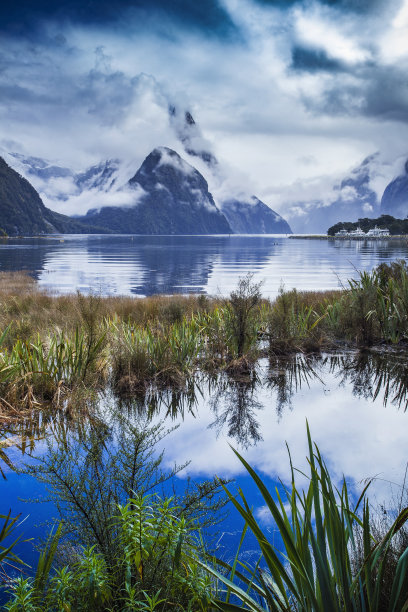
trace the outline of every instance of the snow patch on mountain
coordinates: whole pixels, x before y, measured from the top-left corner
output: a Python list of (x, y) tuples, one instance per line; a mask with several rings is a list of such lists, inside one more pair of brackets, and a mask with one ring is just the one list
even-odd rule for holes
[(196, 172), (196, 169), (191, 165), (185, 161), (182, 157), (178, 155), (174, 155), (174, 151), (173, 151), (167, 147), (162, 146), (155, 149), (160, 153), (160, 160), (159, 160), (156, 168), (163, 166), (170, 166), (174, 167), (177, 171), (188, 176)]

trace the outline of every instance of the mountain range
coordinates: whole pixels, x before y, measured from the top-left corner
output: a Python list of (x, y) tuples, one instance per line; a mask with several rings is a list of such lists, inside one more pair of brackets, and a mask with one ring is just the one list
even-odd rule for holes
[[(129, 179), (123, 180), (126, 175), (123, 163), (116, 159), (104, 161), (80, 173), (50, 163), (38, 157), (27, 157), (17, 153), (8, 154), (8, 161), (22, 173), (38, 184), (44, 195), (48, 197), (48, 187), (62, 181), (63, 188), (69, 180), (69, 190), (54, 191), (53, 197), (60, 201), (68, 199), (72, 192), (86, 203), (92, 202), (93, 206), (81, 215), (75, 215), (75, 219), (58, 215), (43, 205), (43, 222), (29, 228), (29, 224), (24, 225), (13, 220), (3, 221), (4, 231), (13, 234), (29, 233), (66, 232), (63, 223), (71, 221), (80, 233), (99, 231), (113, 233), (162, 234), (291, 233), (291, 229), (286, 221), (255, 196), (242, 196), (238, 198), (232, 194), (230, 198), (216, 203), (203, 175), (175, 151), (167, 147), (157, 147), (145, 159), (135, 174)], [(211, 170), (219, 164), (215, 157), (205, 150), (195, 150), (191, 141), (191, 130), (198, 129), (190, 114), (186, 112), (184, 120), (184, 133), (179, 135), (180, 141), (192, 157), (200, 158)], [(41, 198), (36, 193), (36, 201)]]
[[(376, 218), (383, 214), (387, 214), (399, 218), (405, 218), (408, 214), (408, 160), (405, 164), (405, 170), (403, 174), (397, 176), (387, 183), (385, 177), (390, 171), (389, 167), (384, 168), (378, 152), (364, 159), (362, 163), (351, 171), (349, 175), (340, 180), (333, 185), (329, 185), (326, 189), (330, 196), (323, 200), (297, 201), (293, 203), (288, 203), (287, 209), (293, 231), (304, 233), (325, 233), (329, 227), (343, 221), (354, 222), (361, 218)], [(384, 190), (372, 188), (377, 183), (387, 184)], [(301, 215), (297, 217), (295, 211), (302, 211)], [(380, 176), (381, 181), (377, 181)]]
[(121, 207), (115, 206), (106, 206), (88, 211), (86, 215), (77, 219), (83, 223), (108, 227), (117, 233), (152, 234), (223, 234), (233, 232), (226, 218), (217, 207), (209, 190), (207, 182), (200, 172), (181, 158), (175, 151), (164, 146), (153, 150), (146, 158), (137, 172), (127, 185), (127, 195), (134, 193), (131, 205)]
[[(190, 112), (169, 105), (168, 114), (170, 123), (180, 145), (188, 157), (188, 161), (172, 148), (160, 146), (150, 152), (135, 173), (135, 164), (117, 159), (105, 160), (80, 172), (42, 159), (13, 152), (4, 154), (8, 164), (2, 159), (0, 178), (0, 228), (10, 235), (57, 232), (66, 233), (202, 234), (215, 233), (291, 233), (291, 228), (285, 219), (254, 195), (229, 186), (227, 173), (212, 152)], [(355, 221), (359, 218), (384, 214), (405, 218), (408, 212), (408, 161), (404, 173), (388, 183), (381, 199), (373, 186), (381, 165), (378, 153), (368, 157), (347, 176), (328, 188), (326, 199), (287, 203), (287, 212), (294, 230), (304, 233), (325, 232), (329, 226), (344, 220)], [(54, 212), (53, 208), (69, 210), (72, 201), (75, 205), (75, 214), (71, 217)], [(207, 176), (215, 190), (210, 189)]]

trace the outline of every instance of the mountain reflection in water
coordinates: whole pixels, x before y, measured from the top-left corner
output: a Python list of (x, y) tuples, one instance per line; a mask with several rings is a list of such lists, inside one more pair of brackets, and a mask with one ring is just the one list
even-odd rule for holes
[(262, 290), (264, 297), (275, 298), (282, 283), (288, 288), (296, 287), (300, 290), (338, 289), (340, 281), (346, 283), (348, 279), (357, 277), (359, 270), (370, 270), (378, 264), (408, 258), (408, 245), (406, 240), (374, 241), (339, 241), (287, 239), (281, 235), (181, 236), (129, 236), (65, 235), (34, 238), (0, 240), (0, 270), (26, 270), (36, 278), (41, 288), (58, 293), (71, 293), (79, 290), (84, 293), (97, 291), (103, 295), (122, 294), (144, 295), (178, 293), (203, 293), (214, 295), (220, 292), (225, 296), (237, 286), (238, 279), (249, 272), (254, 272), (256, 281), (265, 281)]

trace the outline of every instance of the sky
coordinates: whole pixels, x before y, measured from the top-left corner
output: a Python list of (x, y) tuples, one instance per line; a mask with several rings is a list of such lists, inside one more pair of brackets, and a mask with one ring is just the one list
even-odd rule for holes
[(379, 151), (372, 186), (380, 195), (388, 181), (401, 171), (408, 152), (408, 0), (201, 0), (120, 0), (114, 3), (103, 0), (70, 0), (57, 3), (47, 0), (20, 0), (0, 4), (0, 149), (42, 157), (78, 171), (103, 159), (120, 158), (135, 170), (155, 146), (168, 146), (184, 154), (168, 112), (169, 105), (191, 112), (199, 127), (206, 146), (220, 161), (231, 183), (244, 186), (284, 215), (291, 203), (329, 195), (335, 181), (344, 177), (369, 155)]

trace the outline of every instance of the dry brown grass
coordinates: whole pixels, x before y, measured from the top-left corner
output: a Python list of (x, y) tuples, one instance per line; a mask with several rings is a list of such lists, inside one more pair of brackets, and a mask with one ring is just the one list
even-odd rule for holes
[[(306, 307), (312, 307), (313, 309), (317, 309), (323, 304), (331, 304), (340, 299), (345, 292), (342, 288), (338, 290), (314, 291), (296, 291), (297, 301), (301, 304)], [(273, 307), (276, 302), (276, 299), (272, 304)]]
[(12, 295), (17, 296), (24, 295), (36, 291), (37, 289), (36, 281), (25, 272), (24, 271), (14, 272), (4, 272), (0, 272), (0, 297)]
[[(70, 330), (83, 322), (83, 306), (93, 309), (97, 304), (97, 314), (100, 319), (111, 319), (115, 317), (141, 325), (151, 322), (174, 323), (201, 311), (210, 311), (223, 304), (220, 299), (199, 295), (182, 296), (178, 295), (164, 296), (159, 295), (143, 298), (128, 296), (83, 296), (79, 299), (77, 294), (61, 295), (53, 295), (38, 289), (36, 281), (25, 272), (0, 272), (0, 330), (12, 323), (18, 322), (22, 337), (56, 327), (60, 329)], [(324, 303), (332, 303), (342, 295), (343, 291), (298, 291), (297, 295), (300, 303), (307, 307), (317, 308)]]
[(90, 314), (99, 322), (114, 317), (140, 325), (154, 322), (164, 324), (172, 324), (203, 310), (213, 310), (219, 301), (203, 296), (155, 296), (143, 298), (128, 296), (112, 296), (102, 297), (95, 295), (86, 296), (74, 294), (64, 295), (53, 295), (39, 289), (34, 279), (24, 272), (0, 272), (0, 331), (11, 325), (8, 344), (12, 343), (18, 338), (25, 340), (38, 333), (42, 336), (50, 331), (57, 329), (69, 332), (85, 323)]

